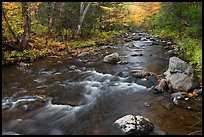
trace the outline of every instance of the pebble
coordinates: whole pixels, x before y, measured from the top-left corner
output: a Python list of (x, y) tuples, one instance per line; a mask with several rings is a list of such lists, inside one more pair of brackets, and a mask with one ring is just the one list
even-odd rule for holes
[(145, 102), (144, 105), (146, 107), (150, 107), (150, 103)]

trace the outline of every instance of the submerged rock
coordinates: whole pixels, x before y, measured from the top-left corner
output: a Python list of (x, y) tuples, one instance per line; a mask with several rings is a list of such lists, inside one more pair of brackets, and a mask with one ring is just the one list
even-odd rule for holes
[(164, 100), (166, 101), (162, 101), (161, 103), (161, 107), (162, 106), (167, 109), (169, 109), (169, 110), (173, 108), (174, 104), (172, 102), (168, 101)]
[(128, 115), (124, 116), (121, 118), (116, 120), (114, 123), (124, 134), (131, 135), (147, 135), (153, 131), (154, 130), (154, 126), (150, 121), (149, 119), (139, 115), (133, 116), (135, 115)]
[(202, 111), (202, 96), (199, 96), (195, 98), (184, 97), (186, 98), (179, 98), (177, 97), (173, 98), (173, 103), (178, 106), (186, 109), (197, 111)]

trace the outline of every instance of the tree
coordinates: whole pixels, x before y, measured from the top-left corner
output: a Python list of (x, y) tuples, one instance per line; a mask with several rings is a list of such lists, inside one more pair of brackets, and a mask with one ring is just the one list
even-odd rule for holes
[(5, 21), (9, 30), (13, 36), (14, 40), (19, 44), (19, 40), (16, 36), (9, 23), (6, 17), (5, 12), (3, 6), (2, 9), (2, 14)]
[(28, 3), (26, 2), (22, 2), (22, 13), (23, 23), (23, 27), (24, 33), (23, 34), (23, 38), (20, 44), (21, 48), (24, 49), (27, 47), (29, 40), (29, 28), (30, 24), (29, 26), (30, 19), (29, 21), (28, 7)]
[(88, 3), (85, 9), (84, 6), (84, 2), (81, 2), (80, 5), (80, 11), (79, 20), (76, 32), (74, 37), (76, 38), (81, 32), (81, 30), (84, 19), (89, 7), (90, 7), (91, 3), (92, 2), (88, 2)]

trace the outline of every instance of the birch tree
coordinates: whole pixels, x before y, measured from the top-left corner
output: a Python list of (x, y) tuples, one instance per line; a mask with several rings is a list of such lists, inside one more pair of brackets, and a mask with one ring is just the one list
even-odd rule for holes
[(75, 38), (79, 36), (81, 32), (83, 22), (86, 14), (91, 4), (91, 2), (88, 2), (88, 3), (85, 8), (84, 2), (81, 2), (80, 5), (80, 12), (78, 24), (77, 29), (75, 33)]

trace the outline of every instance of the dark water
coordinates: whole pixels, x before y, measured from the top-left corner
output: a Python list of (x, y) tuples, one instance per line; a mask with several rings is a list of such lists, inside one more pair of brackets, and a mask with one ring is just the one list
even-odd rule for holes
[[(113, 124), (115, 120), (127, 114), (140, 115), (148, 118), (158, 129), (166, 132), (171, 135), (184, 135), (202, 129), (202, 113), (185, 109), (175, 106), (169, 110), (161, 105), (163, 101), (167, 101), (171, 102), (169, 93), (158, 94), (154, 94), (152, 88), (156, 82), (156, 78), (152, 76), (139, 79), (132, 77), (132, 72), (143, 71), (148, 71), (160, 74), (167, 70), (169, 57), (164, 54), (167, 50), (163, 47), (159, 45), (149, 45), (150, 40), (146, 41), (133, 41), (134, 44), (128, 43), (113, 47), (101, 48), (96, 55), (85, 56), (80, 58), (70, 58), (68, 57), (43, 59), (35, 62), (24, 68), (20, 68), (17, 66), (10, 66), (2, 69), (2, 130), (3, 134), (21, 134), (38, 135), (43, 134), (52, 135), (56, 134), (63, 135), (87, 134), (92, 135), (96, 134), (105, 135), (123, 134)], [(123, 61), (128, 61), (128, 64), (108, 64), (101, 62), (104, 56), (117, 51)], [(142, 53), (142, 56), (130, 56), (137, 53)], [(147, 107), (143, 104), (148, 104), (151, 106)], [(75, 69), (69, 67), (75, 65)]]

